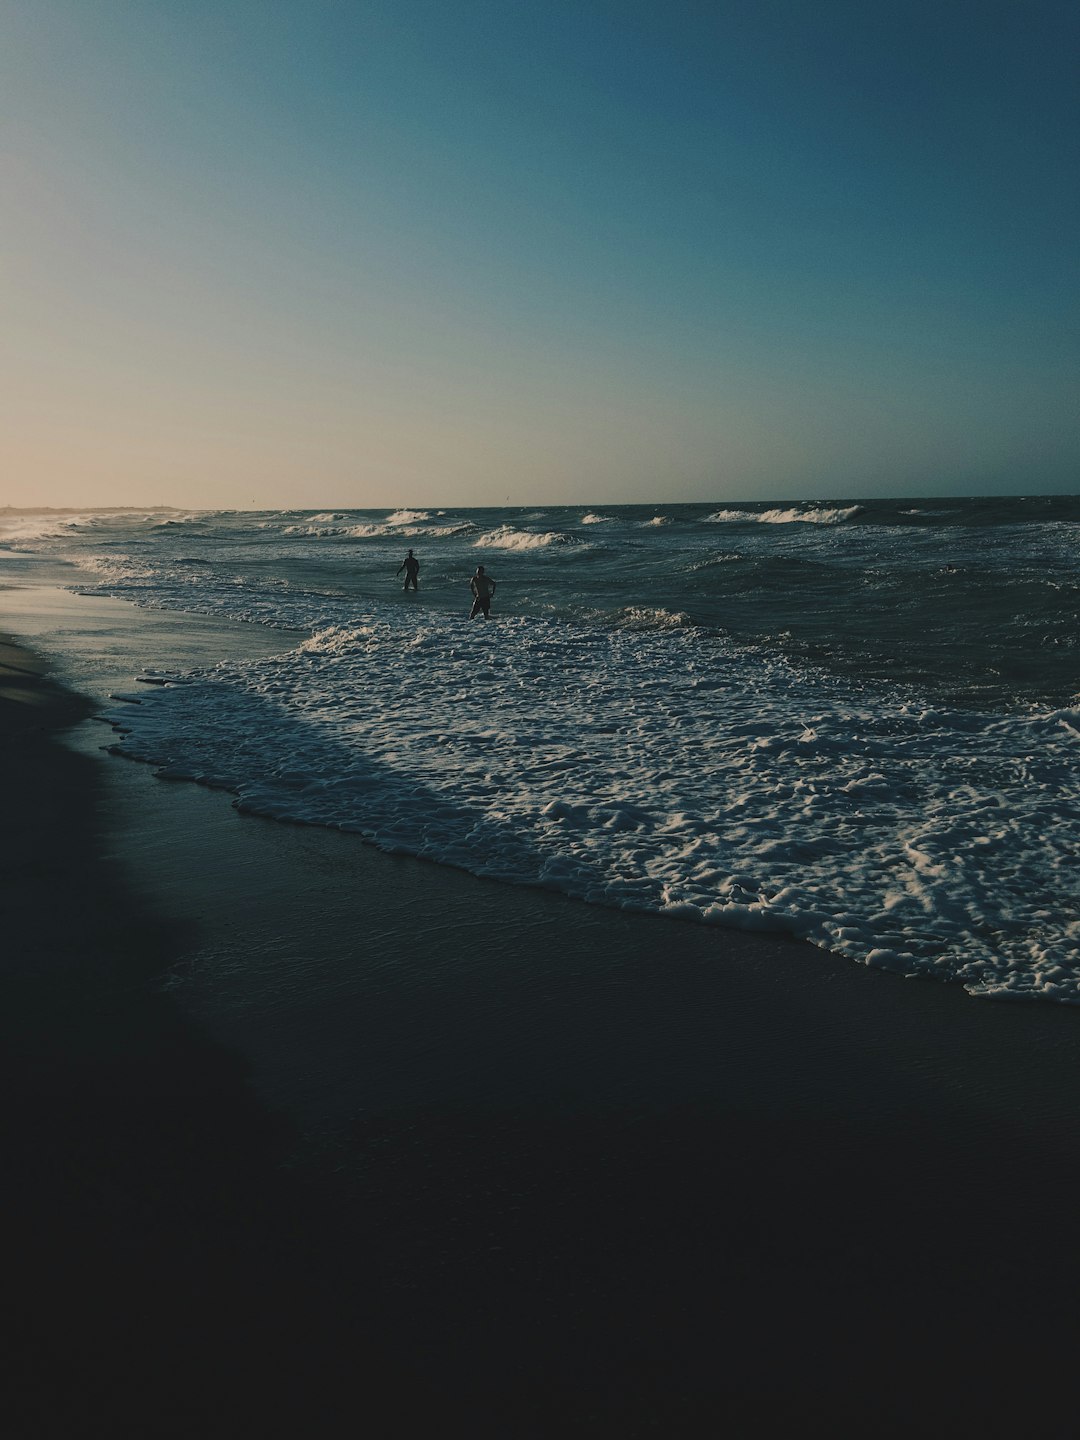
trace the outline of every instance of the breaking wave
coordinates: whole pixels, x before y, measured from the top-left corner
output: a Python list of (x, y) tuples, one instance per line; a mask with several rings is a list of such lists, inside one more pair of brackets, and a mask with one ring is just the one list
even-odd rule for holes
[(425, 510), (419, 510), (401, 509), (390, 514), (385, 521), (386, 525), (396, 527), (419, 524), (433, 519), (432, 513)]
[(731, 509), (719, 510), (706, 518), (713, 523), (754, 523), (777, 524), (805, 523), (824, 525), (838, 525), (849, 521), (861, 513), (863, 507), (857, 505), (843, 508), (778, 508), (762, 511)]
[(473, 543), (475, 548), (492, 548), (519, 551), (542, 549), (555, 545), (571, 545), (578, 543), (573, 536), (558, 531), (532, 532), (521, 531), (505, 525), (479, 536)]

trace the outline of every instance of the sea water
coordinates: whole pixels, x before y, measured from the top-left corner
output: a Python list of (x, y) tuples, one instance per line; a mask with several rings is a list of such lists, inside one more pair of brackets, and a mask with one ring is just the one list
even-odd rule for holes
[[(288, 652), (184, 674), (143, 673), (145, 684), (111, 712), (117, 752), (155, 764), (162, 774), (226, 788), (251, 813), (351, 830), (385, 849), (415, 854), (509, 882), (550, 887), (592, 903), (660, 912), (675, 919), (788, 932), (867, 965), (960, 981), (974, 995), (1080, 1001), (1080, 498), (1054, 498), (384, 511), (0, 513), (0, 546), (71, 562), (71, 587), (148, 606), (233, 618), (298, 632)], [(490, 621), (468, 621), (470, 573), (481, 562), (498, 584)], [(411, 545), (421, 561), (420, 591), (405, 593), (398, 568)]]

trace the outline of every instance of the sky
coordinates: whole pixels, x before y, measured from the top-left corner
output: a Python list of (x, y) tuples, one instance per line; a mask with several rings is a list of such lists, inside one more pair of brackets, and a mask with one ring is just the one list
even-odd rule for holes
[(1080, 12), (1071, 0), (850, 0), (492, 0), (0, 0), (0, 504), (288, 508), (1067, 493), (1080, 492), (1080, 87)]

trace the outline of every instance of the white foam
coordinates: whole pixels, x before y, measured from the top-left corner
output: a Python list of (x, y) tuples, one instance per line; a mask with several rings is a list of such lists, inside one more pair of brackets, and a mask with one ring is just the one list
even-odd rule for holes
[(0, 517), (0, 544), (12, 550), (32, 549), (34, 542), (59, 535), (68, 527), (54, 521), (20, 519), (16, 521)]
[(413, 537), (444, 538), (449, 536), (467, 533), (473, 528), (469, 523), (449, 524), (409, 524), (401, 522), (390, 523), (366, 522), (327, 532), (352, 538), (374, 538), (391, 536), (396, 538)]
[(596, 513), (589, 512), (581, 517), (581, 524), (587, 525), (611, 523), (614, 517)]
[(12, 549), (32, 548), (36, 542), (64, 536), (93, 522), (93, 515), (84, 513), (8, 512), (0, 511), (0, 542)]
[[(204, 511), (192, 511), (177, 515), (171, 515), (157, 521), (158, 528), (179, 527), (191, 524), (197, 524), (222, 512)], [(139, 519), (152, 518), (143, 516)]]
[(468, 522), (458, 523), (422, 525), (405, 529), (400, 533), (433, 538), (443, 538), (468, 534), (474, 530), (475, 526)]
[(616, 612), (616, 622), (625, 628), (643, 630), (670, 630), (691, 626), (693, 622), (687, 612), (670, 610), (663, 607), (627, 606)]
[(433, 519), (431, 513), (425, 510), (419, 510), (401, 509), (390, 514), (386, 519), (386, 524), (395, 527), (419, 524)]
[(341, 532), (351, 538), (362, 538), (383, 536), (390, 533), (391, 527), (384, 523), (374, 523), (368, 522), (350, 526)]
[(231, 788), (245, 811), (351, 829), (385, 849), (406, 851), (509, 881), (552, 887), (595, 903), (652, 910), (707, 923), (785, 930), (865, 964), (962, 981), (973, 994), (1080, 1002), (1080, 906), (1075, 905), (1080, 711), (1072, 709), (1005, 716), (927, 707), (905, 697), (882, 698), (678, 627), (606, 630), (506, 617), (487, 627), (388, 608), (323, 628), (290, 655), (217, 667), (185, 684), (151, 689), (111, 717), (124, 731), (118, 748), (176, 775)]
[(806, 523), (824, 525), (835, 525), (845, 523), (861, 513), (861, 506), (850, 507), (793, 508), (784, 509), (776, 508), (761, 512), (736, 509), (719, 510), (706, 518), (711, 522), (718, 523), (753, 523), (776, 524)]
[(473, 542), (474, 548), (493, 548), (520, 551), (546, 548), (555, 545), (571, 545), (575, 543), (573, 536), (557, 531), (530, 532), (518, 530), (505, 525), (481, 535)]
[(131, 532), (148, 525), (159, 531), (167, 527), (178, 527), (190, 521), (201, 519), (212, 512), (192, 512), (184, 514), (158, 509), (140, 511), (128, 510), (48, 511), (8, 510), (0, 509), (0, 543), (14, 550), (32, 549), (42, 541), (73, 539), (85, 532), (92, 535), (107, 529), (122, 532)]

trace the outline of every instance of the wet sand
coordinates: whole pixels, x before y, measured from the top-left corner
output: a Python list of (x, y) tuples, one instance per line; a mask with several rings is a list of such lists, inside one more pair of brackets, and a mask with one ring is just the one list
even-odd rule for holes
[(1080, 1259), (1080, 1015), (1068, 1008), (975, 1002), (956, 989), (865, 971), (800, 944), (604, 911), (375, 851), (351, 836), (240, 817), (223, 794), (156, 780), (148, 769), (99, 753), (110, 734), (23, 649), (0, 653), (0, 734), (5, 800), (0, 879), (3, 931), (8, 1409), (16, 1435), (428, 1434), (554, 1435), (844, 1434), (1071, 1433)]

